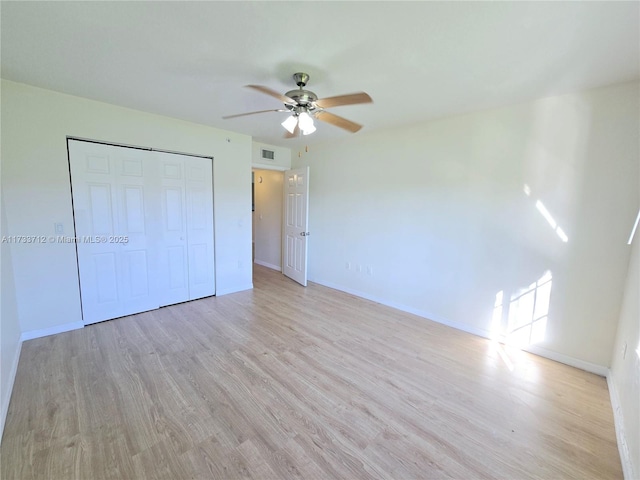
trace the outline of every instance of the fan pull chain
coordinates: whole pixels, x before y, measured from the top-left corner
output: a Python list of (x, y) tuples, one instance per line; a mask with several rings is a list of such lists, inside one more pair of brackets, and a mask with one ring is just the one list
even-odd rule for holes
[[(309, 152), (309, 148), (308, 145), (305, 145), (305, 153), (308, 153)], [(298, 157), (301, 158), (301, 156), (302, 152), (300, 150), (298, 153)]]

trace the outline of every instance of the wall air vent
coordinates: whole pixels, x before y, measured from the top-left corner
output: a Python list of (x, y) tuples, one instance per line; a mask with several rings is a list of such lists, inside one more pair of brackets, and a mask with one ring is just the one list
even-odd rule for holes
[(261, 150), (262, 154), (262, 158), (264, 159), (273, 160), (275, 159), (275, 152), (270, 150), (263, 149)]

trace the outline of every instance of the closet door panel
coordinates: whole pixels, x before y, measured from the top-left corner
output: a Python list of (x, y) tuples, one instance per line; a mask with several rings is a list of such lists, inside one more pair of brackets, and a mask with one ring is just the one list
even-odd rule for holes
[(214, 260), (213, 202), (212, 167), (211, 159), (191, 157), (185, 160), (187, 212), (187, 227), (189, 270), (189, 290), (191, 299), (195, 299), (215, 295)]
[(157, 152), (153, 155), (159, 172), (159, 188), (161, 209), (159, 223), (158, 246), (160, 295), (162, 306), (189, 301), (188, 267), (185, 178), (184, 171), (184, 158), (179, 155)]
[(153, 181), (144, 171), (144, 165), (148, 160), (149, 152), (69, 139), (69, 151), (75, 223), (75, 234), (84, 324), (88, 324), (158, 308), (159, 302), (155, 280), (158, 275), (153, 242), (147, 233), (152, 213), (149, 209), (155, 195)]

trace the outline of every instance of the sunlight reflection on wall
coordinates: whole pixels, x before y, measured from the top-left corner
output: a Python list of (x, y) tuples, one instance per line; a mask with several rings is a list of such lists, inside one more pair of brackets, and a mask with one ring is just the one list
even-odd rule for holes
[[(548, 223), (562, 241), (566, 243), (568, 242), (568, 237), (562, 229), (557, 223), (551, 214), (541, 200), (537, 200), (535, 206), (538, 211)], [(524, 187), (524, 192), (527, 196), (531, 196), (531, 188), (525, 184)]]
[(510, 295), (509, 304), (504, 303), (504, 291), (499, 291), (496, 295), (494, 306), (492, 322), (492, 330), (495, 339), (510, 344), (523, 347), (544, 341), (546, 332), (552, 286), (552, 275), (551, 271), (546, 271), (538, 280)]

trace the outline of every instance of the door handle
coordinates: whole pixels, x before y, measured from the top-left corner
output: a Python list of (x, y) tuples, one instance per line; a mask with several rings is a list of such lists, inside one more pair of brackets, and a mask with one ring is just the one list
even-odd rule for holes
[(310, 232), (301, 232), (300, 235), (303, 236), (309, 236), (310, 234)]

